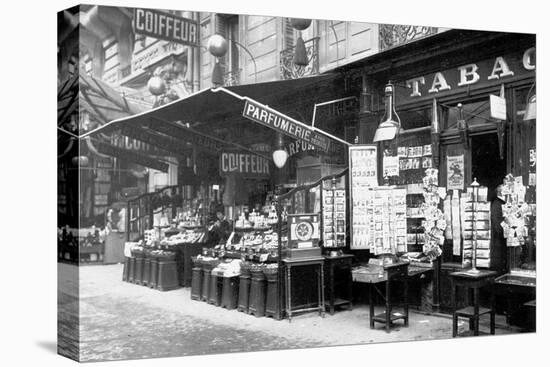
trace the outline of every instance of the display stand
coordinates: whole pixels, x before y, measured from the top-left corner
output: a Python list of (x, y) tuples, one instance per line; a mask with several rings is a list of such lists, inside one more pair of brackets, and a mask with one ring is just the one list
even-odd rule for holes
[[(324, 264), (324, 257), (317, 257), (315, 258), (293, 259), (284, 259), (283, 261), (285, 265), (286, 290), (285, 301), (285, 310), (290, 323), (293, 313), (305, 312), (318, 310), (321, 317), (324, 317), (325, 313), (324, 292), (324, 272), (323, 268)], [(313, 307), (295, 308), (292, 303), (292, 288), (293, 284), (292, 279), (292, 267), (301, 267), (303, 266), (315, 266), (317, 274), (317, 289), (318, 301), (317, 306)]]
[[(495, 334), (495, 310), (494, 281), (497, 274), (495, 271), (479, 270), (474, 272), (468, 271), (451, 273), (451, 287), (452, 291), (451, 295), (453, 307), (453, 318), (452, 337), (458, 336), (458, 317), (460, 316), (469, 318), (470, 322), (470, 331), (475, 336), (479, 336), (479, 319), (481, 315), (490, 314), (490, 334)], [(456, 295), (459, 287), (467, 288), (468, 292), (469, 304), (465, 307), (458, 309)], [(482, 287), (490, 288), (490, 308), (480, 307), (479, 302), (479, 292)]]
[[(288, 213), (313, 213), (311, 195), (323, 190), (323, 181), (347, 177), (348, 169), (343, 169), (340, 173), (323, 177), (314, 183), (295, 188), (285, 194), (277, 195), (274, 199), (274, 204), (277, 212), (278, 254), (278, 267), (280, 271), (278, 273), (277, 290), (279, 306), (278, 308), (285, 311), (290, 320), (293, 312), (298, 311), (292, 308), (293, 301), (291, 287), (293, 282), (292, 275), (292, 267), (301, 266), (314, 266), (318, 268), (317, 277), (318, 296), (319, 301), (316, 307), (306, 310), (319, 310), (320, 315), (324, 316), (325, 309), (324, 290), (324, 266), (325, 258), (321, 256), (320, 251), (318, 256), (311, 255), (313, 249), (305, 248), (306, 249), (299, 248), (295, 251), (290, 251), (289, 246), (287, 241), (283, 241), (283, 237), (288, 237), (290, 225), (287, 224), (287, 219)], [(307, 256), (300, 256), (299, 253), (310, 254)], [(307, 281), (307, 279), (299, 279), (302, 281)], [(286, 288), (285, 292), (282, 291)]]

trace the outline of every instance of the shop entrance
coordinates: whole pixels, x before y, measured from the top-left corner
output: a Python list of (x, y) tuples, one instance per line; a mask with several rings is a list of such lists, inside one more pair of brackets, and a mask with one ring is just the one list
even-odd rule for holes
[(495, 188), (501, 183), (506, 174), (506, 160), (500, 158), (498, 139), (496, 133), (491, 133), (471, 137), (471, 145), (472, 181), (475, 177), (481, 186), (488, 186), (488, 200), (491, 201), (495, 198)]

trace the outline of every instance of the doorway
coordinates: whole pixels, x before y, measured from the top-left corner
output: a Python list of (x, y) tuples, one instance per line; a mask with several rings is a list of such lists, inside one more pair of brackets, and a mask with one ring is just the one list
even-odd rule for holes
[(471, 137), (471, 147), (472, 179), (476, 178), (480, 185), (488, 187), (488, 201), (492, 201), (496, 196), (495, 191), (496, 187), (501, 184), (506, 174), (506, 160), (500, 158), (498, 138), (496, 133), (490, 133)]

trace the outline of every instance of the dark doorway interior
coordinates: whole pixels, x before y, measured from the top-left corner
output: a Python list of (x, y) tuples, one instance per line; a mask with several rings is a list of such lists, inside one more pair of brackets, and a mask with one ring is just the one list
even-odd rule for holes
[(474, 177), (482, 185), (488, 187), (488, 200), (491, 201), (495, 198), (495, 190), (498, 185), (502, 183), (503, 179), (506, 174), (506, 160), (500, 158), (498, 140), (496, 133), (492, 133), (471, 137), (472, 161), (472, 181)]

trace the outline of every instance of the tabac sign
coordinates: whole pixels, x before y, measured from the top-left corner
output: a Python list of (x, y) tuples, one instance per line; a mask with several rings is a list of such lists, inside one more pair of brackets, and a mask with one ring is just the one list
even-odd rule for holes
[(136, 33), (148, 36), (155, 38), (178, 43), (190, 46), (198, 46), (199, 29), (197, 22), (191, 19), (181, 17), (168, 13), (150, 9), (136, 8), (134, 11), (134, 29)]
[(220, 174), (223, 176), (233, 174), (237, 174), (245, 177), (254, 178), (264, 178), (270, 176), (270, 164), (269, 160), (265, 158), (252, 153), (244, 152), (222, 152), (220, 156)]
[(293, 121), (288, 117), (278, 112), (273, 110), (268, 107), (252, 101), (247, 100), (244, 107), (243, 116), (251, 120), (259, 123), (265, 126), (280, 132), (290, 137), (304, 141), (310, 144), (321, 151), (327, 152), (329, 149), (329, 138), (319, 133)]
[(445, 92), (469, 88), (484, 87), (490, 85), (499, 85), (515, 77), (521, 76), (534, 75), (536, 67), (535, 57), (537, 52), (534, 46), (526, 49), (522, 52), (500, 55), (491, 59), (478, 61), (462, 65), (452, 69), (443, 70), (433, 73), (412, 78), (405, 81), (407, 89), (403, 91), (398, 90), (395, 92), (401, 94), (395, 98), (402, 103), (410, 102), (426, 97), (431, 98)]

